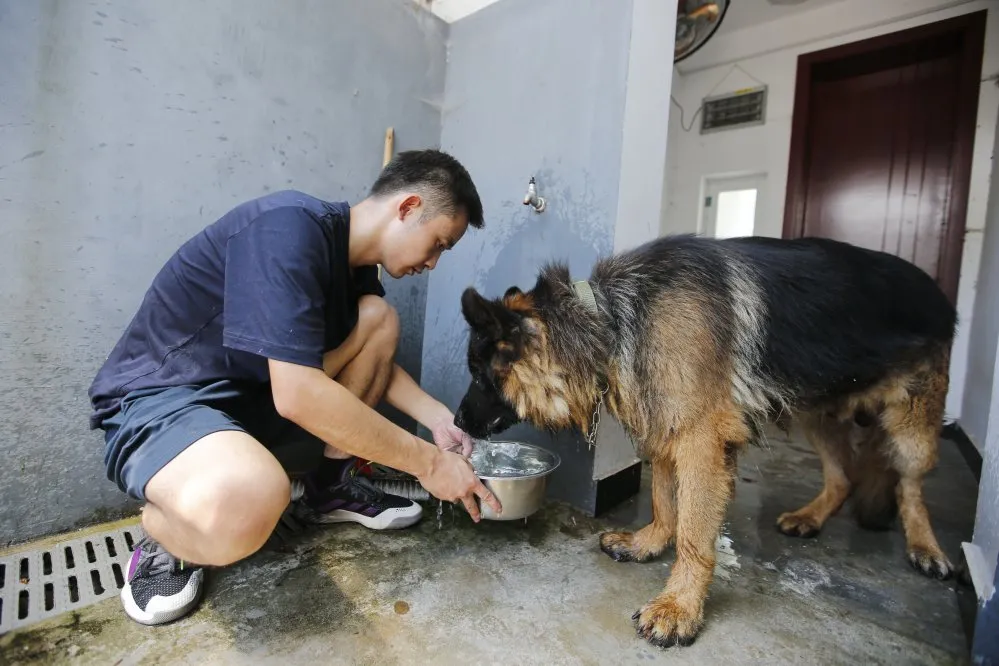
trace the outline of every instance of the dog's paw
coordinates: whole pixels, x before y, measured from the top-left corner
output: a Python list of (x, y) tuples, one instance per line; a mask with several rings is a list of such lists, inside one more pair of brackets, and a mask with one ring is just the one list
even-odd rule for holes
[(809, 538), (817, 536), (821, 529), (821, 525), (811, 517), (806, 515), (800, 515), (796, 513), (784, 513), (777, 519), (777, 526), (780, 532), (786, 535), (794, 537)]
[(653, 600), (633, 615), (638, 635), (657, 647), (664, 648), (676, 646), (689, 646), (694, 642), (703, 625), (703, 614), (682, 607), (670, 595)]
[(932, 550), (924, 547), (917, 546), (908, 550), (907, 554), (909, 563), (919, 572), (928, 577), (944, 580), (951, 578), (955, 571), (955, 567), (942, 552)]
[(600, 549), (617, 562), (632, 562), (637, 560), (632, 550), (633, 533), (627, 532), (607, 532), (600, 535)]
[(600, 549), (617, 562), (645, 562), (651, 559), (651, 555), (637, 553), (635, 549), (634, 538), (634, 533), (626, 532), (607, 532), (600, 535)]

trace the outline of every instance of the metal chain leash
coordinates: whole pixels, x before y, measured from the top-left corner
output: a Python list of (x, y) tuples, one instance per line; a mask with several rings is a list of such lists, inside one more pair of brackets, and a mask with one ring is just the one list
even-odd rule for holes
[(592, 450), (595, 445), (595, 443), (600, 423), (600, 410), (604, 403), (604, 397), (607, 393), (609, 389), (609, 383), (601, 393), (596, 403), (594, 411), (592, 416), (590, 432), (586, 436), (586, 440), (588, 444), (588, 450)]

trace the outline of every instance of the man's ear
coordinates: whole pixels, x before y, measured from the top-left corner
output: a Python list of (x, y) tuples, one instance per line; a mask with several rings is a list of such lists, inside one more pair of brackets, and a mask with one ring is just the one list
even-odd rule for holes
[(407, 196), (400, 202), (398, 212), (400, 220), (407, 221), (418, 219), (414, 215), (423, 202), (421, 197), (417, 194), (411, 194)]

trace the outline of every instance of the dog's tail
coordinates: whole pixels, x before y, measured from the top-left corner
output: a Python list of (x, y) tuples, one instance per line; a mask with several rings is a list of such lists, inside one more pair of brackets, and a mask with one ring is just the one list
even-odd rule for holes
[(871, 435), (859, 446), (850, 471), (850, 480), (853, 484), (852, 503), (853, 514), (859, 525), (865, 529), (881, 531), (889, 528), (898, 512), (896, 490), (900, 477), (897, 471), (893, 469), (886, 453), (887, 439), (883, 429), (874, 426)]

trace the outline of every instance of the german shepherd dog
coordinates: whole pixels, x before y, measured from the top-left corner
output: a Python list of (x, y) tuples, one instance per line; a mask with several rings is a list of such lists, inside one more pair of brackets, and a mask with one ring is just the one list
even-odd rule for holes
[(577, 427), (587, 433), (601, 397), (652, 466), (653, 523), (635, 532), (610, 532), (600, 535), (600, 548), (616, 561), (649, 561), (674, 543), (677, 556), (664, 590), (633, 615), (640, 636), (661, 647), (691, 644), (703, 625), (703, 607), (715, 564), (715, 543), (734, 490), (737, 452), (760, 439), (768, 422), (786, 429), (795, 416), (822, 461), (824, 487), (810, 504), (777, 518), (778, 530), (790, 536), (813, 537), (851, 494), (859, 523), (883, 528), (900, 512), (910, 564), (926, 575), (944, 579), (954, 568), (937, 542), (922, 497), (922, 478), (935, 466), (948, 382), (948, 360), (956, 323), (956, 310), (928, 274), (899, 257), (825, 239), (783, 240), (755, 237), (722, 240), (674, 235), (596, 262), (588, 281), (573, 283), (565, 263), (545, 265), (530, 292), (511, 287), (501, 299), (488, 300), (471, 287), (462, 294), (462, 312), (471, 329), (467, 357), (472, 380), (456, 414), (456, 423), (476, 438), (486, 438), (524, 420), (549, 431)]

